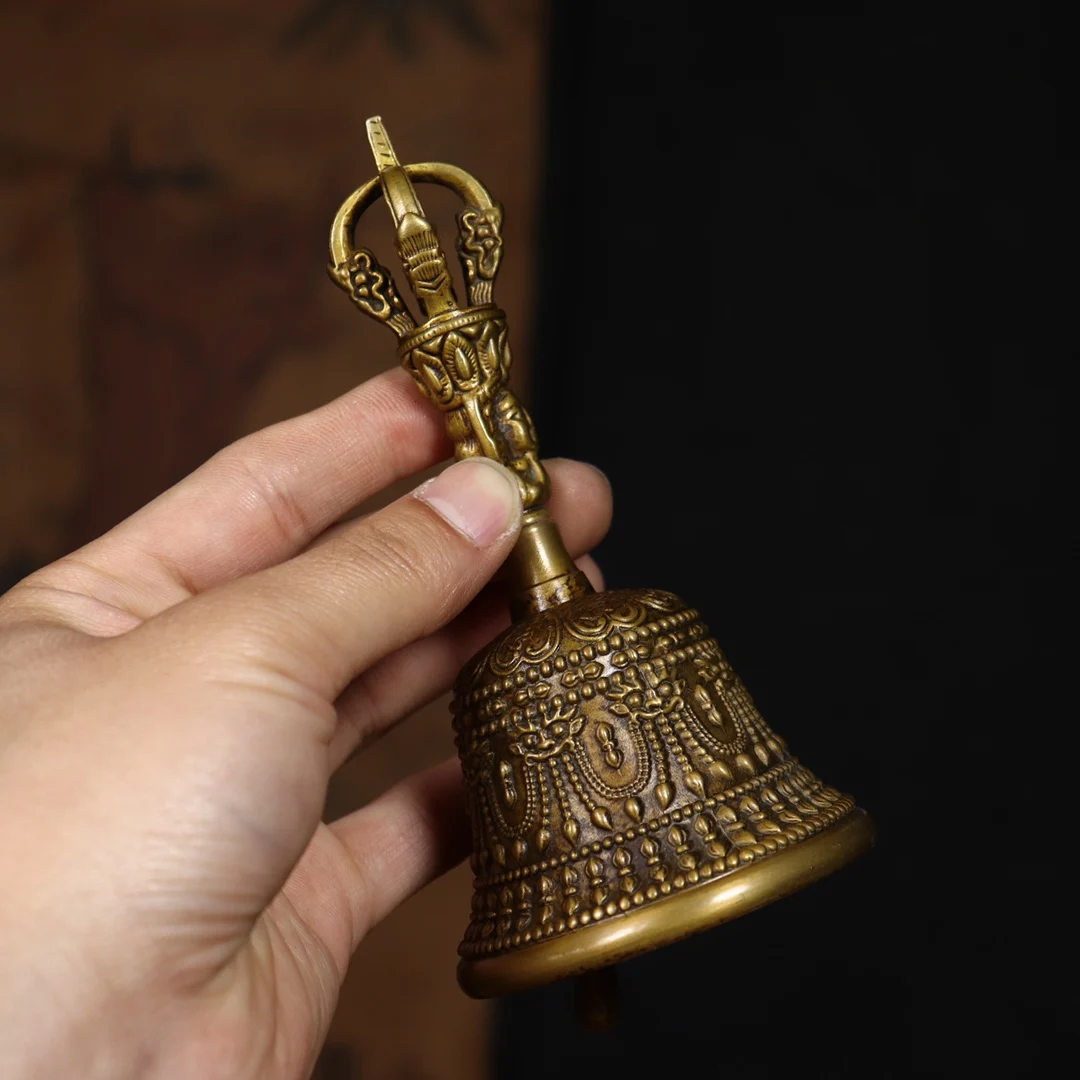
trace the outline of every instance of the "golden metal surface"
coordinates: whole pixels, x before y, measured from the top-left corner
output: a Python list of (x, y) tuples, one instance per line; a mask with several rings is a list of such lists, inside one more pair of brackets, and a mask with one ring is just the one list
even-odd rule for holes
[[(789, 753), (785, 742), (768, 726), (696, 612), (671, 593), (638, 589), (596, 594), (570, 558), (544, 505), (549, 491), (531, 418), (506, 386), (511, 357), (505, 314), (494, 305), (494, 283), (502, 253), (502, 210), (477, 180), (457, 167), (434, 162), (401, 166), (379, 117), (366, 124), (379, 174), (345, 200), (332, 227), (330, 275), (359, 308), (397, 334), (399, 357), (422, 391), (443, 413), (458, 459), (485, 454), (516, 473), (525, 510), (521, 536), (509, 560), (514, 625), (465, 666), (455, 686), (454, 724), (473, 825), (474, 908), (460, 948), (459, 983), (473, 997), (508, 993), (594, 970), (747, 913), (838, 869), (871, 847), (874, 827), (851, 798), (826, 785)], [(400, 260), (423, 318), (409, 312), (389, 273), (369, 249), (352, 246), (357, 220), (381, 193), (391, 212)], [(459, 306), (445, 256), (414, 189), (419, 182), (446, 185), (463, 199), (456, 240), (469, 303)], [(599, 1025), (606, 1010), (595, 982), (582, 997), (582, 1013)]]
[[(874, 828), (865, 812), (856, 808), (838, 824), (794, 847), (782, 858), (766, 859), (735, 874), (714, 878), (706, 885), (631, 912), (624, 917), (584, 927), (563, 938), (543, 942), (520, 953), (508, 953), (475, 962), (460, 961), (458, 979), (468, 994), (481, 998), (512, 993), (588, 972), (602, 965), (611, 965), (640, 953), (674, 943), (700, 931), (741, 916), (784, 897), (838, 870), (869, 850), (874, 840)], [(603, 1009), (603, 1001), (588, 1011)]]

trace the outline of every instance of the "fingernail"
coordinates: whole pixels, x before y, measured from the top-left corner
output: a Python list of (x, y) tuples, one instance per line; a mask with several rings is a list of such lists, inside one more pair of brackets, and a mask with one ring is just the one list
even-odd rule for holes
[(497, 463), (485, 458), (476, 458), (455, 463), (437, 477), (420, 486), (414, 494), (430, 506), (452, 526), (478, 547), (488, 547), (516, 526), (521, 514), (520, 490), (512, 472)]

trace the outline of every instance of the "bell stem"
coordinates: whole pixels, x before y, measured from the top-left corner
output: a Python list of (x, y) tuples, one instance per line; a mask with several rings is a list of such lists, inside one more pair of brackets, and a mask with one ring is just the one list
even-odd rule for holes
[(535, 508), (525, 512), (519, 538), (508, 560), (506, 569), (511, 588), (511, 615), (514, 621), (542, 612), (594, 591), (585, 574), (577, 568), (567, 551), (557, 526), (545, 508)]

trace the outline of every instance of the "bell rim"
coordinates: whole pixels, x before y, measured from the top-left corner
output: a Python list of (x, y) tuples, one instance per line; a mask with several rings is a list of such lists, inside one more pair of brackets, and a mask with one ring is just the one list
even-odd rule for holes
[(702, 883), (681, 894), (669, 896), (605, 922), (582, 927), (563, 937), (539, 942), (505, 954), (476, 960), (460, 959), (457, 969), (458, 984), (469, 997), (480, 999), (515, 993), (543, 986), (652, 951), (754, 911), (803, 888), (848, 865), (873, 847), (876, 831), (868, 814), (857, 806), (836, 823), (793, 846), (722, 877)]

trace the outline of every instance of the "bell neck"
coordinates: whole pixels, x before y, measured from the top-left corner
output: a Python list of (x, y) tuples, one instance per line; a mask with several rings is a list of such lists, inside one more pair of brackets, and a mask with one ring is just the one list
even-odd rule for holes
[(519, 538), (506, 564), (506, 570), (511, 588), (511, 617), (515, 622), (593, 592), (593, 588), (584, 573), (577, 568), (566, 549), (557, 526), (545, 508), (536, 508), (525, 511)]

